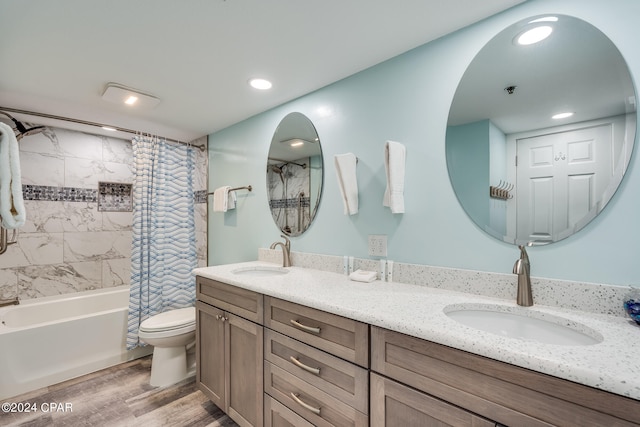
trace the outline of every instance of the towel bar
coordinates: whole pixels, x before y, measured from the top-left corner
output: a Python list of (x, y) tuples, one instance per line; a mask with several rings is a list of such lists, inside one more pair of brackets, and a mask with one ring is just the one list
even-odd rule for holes
[[(229, 189), (229, 191), (234, 191), (246, 189), (247, 190), (250, 192), (252, 191), (252, 186), (250, 185), (247, 186), (239, 187)], [(210, 192), (206, 194), (209, 195), (213, 195), (214, 193), (215, 192)]]
[(16, 230), (14, 230), (12, 238), (12, 241), (9, 241), (8, 236), (8, 230), (0, 225), (0, 254), (2, 254), (6, 252), (7, 248), (9, 245), (17, 243), (16, 234)]

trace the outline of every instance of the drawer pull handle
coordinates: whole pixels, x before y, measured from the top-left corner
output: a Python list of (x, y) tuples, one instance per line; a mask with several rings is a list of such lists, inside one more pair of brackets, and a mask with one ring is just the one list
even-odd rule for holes
[(296, 358), (294, 356), (290, 356), (290, 358), (291, 362), (302, 369), (307, 371), (313, 374), (318, 375), (320, 374), (320, 368), (314, 368), (307, 365), (301, 362)]
[(291, 319), (290, 322), (292, 325), (306, 332), (317, 334), (320, 334), (321, 329), (318, 327), (312, 327), (304, 325), (295, 320)]
[(294, 401), (306, 409), (316, 414), (316, 415), (320, 415), (320, 413), (321, 409), (319, 408), (314, 407), (302, 401), (298, 396), (299, 395), (292, 392), (290, 394)]

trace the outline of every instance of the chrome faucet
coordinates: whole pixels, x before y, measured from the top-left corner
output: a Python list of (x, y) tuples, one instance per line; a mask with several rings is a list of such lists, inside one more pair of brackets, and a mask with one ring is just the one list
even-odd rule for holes
[(275, 242), (271, 244), (270, 249), (275, 249), (278, 245), (281, 246), (282, 250), (283, 263), (283, 267), (291, 267), (290, 250), (290, 246), (291, 246), (289, 238), (284, 235), (280, 236), (285, 239), (285, 242)]
[[(513, 273), (518, 275), (517, 300), (517, 304), (521, 306), (532, 306), (533, 304), (530, 275), (530, 261), (524, 245), (519, 245), (520, 253), (520, 258), (515, 263), (513, 269)], [(528, 244), (529, 247), (532, 244)]]

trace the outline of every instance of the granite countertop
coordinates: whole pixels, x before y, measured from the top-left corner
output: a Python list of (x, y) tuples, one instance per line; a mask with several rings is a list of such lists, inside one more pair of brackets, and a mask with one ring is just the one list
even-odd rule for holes
[[(402, 283), (376, 281), (369, 283), (350, 281), (346, 275), (307, 268), (289, 267), (287, 274), (272, 276), (260, 276), (233, 274), (235, 270), (256, 268), (262, 266), (279, 267), (275, 264), (261, 261), (255, 261), (194, 269), (195, 274), (267, 295), (293, 302), (455, 348), (635, 399), (640, 401), (640, 358), (637, 353), (636, 345), (640, 339), (640, 330), (630, 319), (548, 306), (536, 305), (529, 308), (519, 307), (513, 301)], [(588, 335), (601, 337), (602, 341), (596, 344), (583, 346), (553, 345), (501, 336), (466, 326), (445, 315), (445, 308), (470, 303), (476, 305), (499, 305), (502, 310), (540, 317), (562, 317), (575, 327)]]

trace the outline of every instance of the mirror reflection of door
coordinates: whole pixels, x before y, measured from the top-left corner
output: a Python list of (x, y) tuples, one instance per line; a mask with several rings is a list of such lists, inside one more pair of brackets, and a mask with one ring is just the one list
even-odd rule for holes
[[(457, 88), (449, 114), (446, 137), (447, 166), (452, 186), (463, 209), (481, 230), (502, 241), (514, 244), (525, 244), (531, 241), (555, 242), (568, 237), (583, 228), (598, 215), (614, 195), (625, 174), (635, 143), (637, 111), (635, 88), (626, 63), (620, 52), (608, 37), (590, 24), (575, 17), (553, 14), (534, 16), (515, 23), (499, 33), (481, 49), (466, 70)], [(548, 37), (534, 44), (519, 44), (519, 36), (546, 26)], [(516, 174), (515, 159), (518, 154), (520, 165)], [(496, 189), (506, 190), (506, 194), (495, 194)]]
[(521, 241), (553, 241), (562, 238), (560, 234), (566, 230), (573, 230), (576, 225), (591, 212), (600, 210), (598, 195), (603, 194), (611, 178), (613, 166), (612, 124), (603, 124), (598, 126), (589, 127), (534, 137), (517, 139), (517, 184), (518, 192), (516, 196), (517, 214), (517, 239)]

